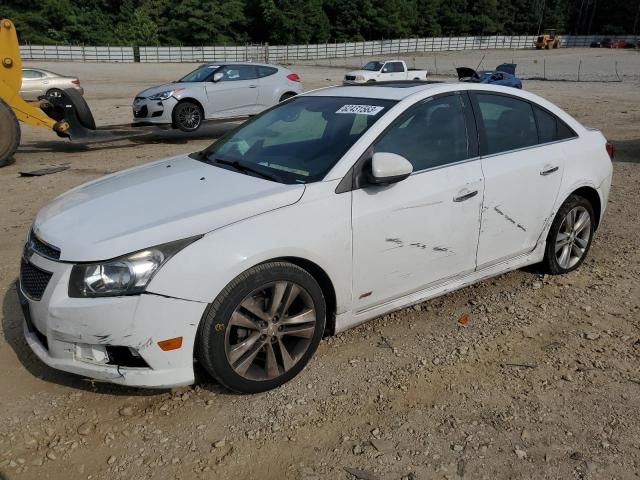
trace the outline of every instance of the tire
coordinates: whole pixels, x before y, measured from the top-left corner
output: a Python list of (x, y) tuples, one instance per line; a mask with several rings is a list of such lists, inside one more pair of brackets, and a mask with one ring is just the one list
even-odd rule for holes
[[(307, 364), (315, 352), (323, 335), (326, 321), (326, 303), (320, 287), (313, 277), (303, 269), (288, 262), (269, 262), (251, 268), (234, 279), (218, 296), (209, 308), (200, 324), (196, 341), (196, 358), (210, 375), (228, 389), (242, 393), (258, 393), (278, 387), (295, 377)], [(269, 311), (274, 296), (282, 300), (276, 304), (276, 315), (272, 317)], [(275, 293), (279, 289), (281, 295)], [(295, 323), (290, 322), (296, 317)]]
[(64, 89), (64, 93), (63, 98), (71, 102), (75, 111), (77, 118), (81, 125), (88, 129), (92, 130), (96, 130), (96, 124), (90, 108), (82, 95), (74, 89)]
[(189, 101), (182, 101), (175, 106), (172, 113), (173, 125), (176, 128), (184, 132), (195, 132), (202, 126), (204, 119), (204, 114), (202, 108), (196, 103)]
[[(578, 268), (584, 261), (589, 251), (592, 242), (596, 221), (593, 208), (590, 202), (583, 197), (576, 195), (571, 195), (563, 204), (558, 211), (548, 234), (546, 243), (545, 254), (542, 264), (547, 272), (554, 275), (568, 273)], [(585, 215), (584, 220), (588, 225), (579, 220)], [(574, 214), (573, 220), (568, 215), (573, 212)]]
[(15, 161), (13, 157), (19, 145), (21, 136), (21, 131), (19, 123), (15, 114), (9, 105), (0, 99), (0, 167), (11, 165)]
[(291, 92), (286, 92), (280, 97), (279, 102), (283, 102), (291, 98), (296, 96), (296, 94)]
[(48, 90), (45, 95), (47, 97), (53, 97), (55, 98), (60, 97), (63, 95), (63, 91), (61, 89), (55, 88), (51, 88), (53, 89)]

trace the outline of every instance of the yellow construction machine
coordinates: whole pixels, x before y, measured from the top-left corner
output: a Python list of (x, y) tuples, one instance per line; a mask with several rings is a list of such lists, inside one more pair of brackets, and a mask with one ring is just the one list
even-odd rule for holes
[(148, 130), (140, 129), (122, 128), (126, 126), (114, 126), (97, 129), (89, 107), (81, 95), (72, 89), (64, 90), (60, 97), (41, 97), (37, 102), (26, 102), (19, 94), (22, 82), (22, 64), (17, 34), (13, 22), (3, 18), (0, 22), (0, 167), (13, 163), (13, 156), (19, 146), (21, 134), (20, 122), (51, 130), (61, 137), (65, 137), (72, 141), (82, 143), (97, 143), (121, 140), (147, 134)]
[(539, 50), (542, 49), (556, 49), (560, 47), (561, 39), (560, 35), (555, 31), (557, 30), (549, 29), (538, 35), (535, 41), (535, 48)]

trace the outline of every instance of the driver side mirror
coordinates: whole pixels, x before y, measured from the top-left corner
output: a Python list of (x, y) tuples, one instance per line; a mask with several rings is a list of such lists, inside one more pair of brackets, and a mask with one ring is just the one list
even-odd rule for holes
[(373, 155), (371, 163), (371, 168), (370, 183), (377, 185), (389, 185), (403, 180), (410, 176), (413, 171), (413, 166), (406, 158), (400, 155), (388, 152), (378, 152)]
[(214, 84), (216, 82), (218, 82), (224, 78), (224, 73), (218, 72), (219, 73), (215, 73), (212, 80), (213, 80)]

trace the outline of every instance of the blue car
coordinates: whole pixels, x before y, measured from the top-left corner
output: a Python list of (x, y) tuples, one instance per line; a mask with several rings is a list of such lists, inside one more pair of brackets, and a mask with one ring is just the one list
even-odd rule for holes
[(460, 67), (456, 68), (458, 75), (459, 81), (466, 82), (491, 84), (505, 86), (522, 89), (522, 82), (515, 74), (517, 64), (505, 63), (500, 65), (494, 70), (477, 71), (468, 67)]

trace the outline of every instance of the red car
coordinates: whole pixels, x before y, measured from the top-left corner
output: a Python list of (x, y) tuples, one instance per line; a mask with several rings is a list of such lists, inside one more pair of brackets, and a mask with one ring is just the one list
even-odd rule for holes
[(623, 50), (626, 46), (626, 40), (614, 39), (610, 41), (609, 49), (610, 48), (623, 48)]

